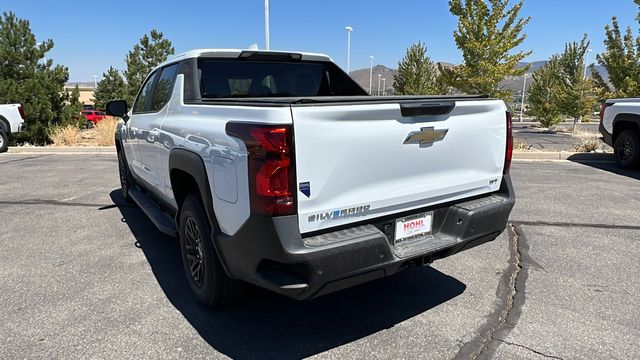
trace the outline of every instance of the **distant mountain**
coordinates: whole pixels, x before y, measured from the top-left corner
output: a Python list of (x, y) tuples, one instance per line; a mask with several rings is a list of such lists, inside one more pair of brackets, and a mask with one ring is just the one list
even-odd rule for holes
[[(514, 94), (521, 93), (524, 81), (523, 76), (518, 77), (510, 77), (504, 80), (501, 84), (501, 86), (513, 92)], [(534, 61), (536, 62), (524, 63), (520, 63), (518, 66), (520, 69), (528, 64), (532, 65), (526, 73), (528, 76), (527, 83), (531, 82), (531, 75), (537, 70), (544, 66), (548, 61)], [(587, 70), (587, 74), (590, 74), (591, 70), (591, 66), (593, 66), (594, 70), (602, 77), (605, 82), (609, 82), (609, 76), (608, 72), (605, 67), (594, 63), (588, 66)]]
[[(389, 68), (383, 65), (375, 65), (372, 70), (372, 92), (376, 94), (378, 87), (378, 76), (380, 73), (380, 80), (385, 79), (387, 80), (383, 83), (381, 80), (380, 87), (386, 86), (387, 91), (392, 91), (393, 89), (394, 78), (397, 73), (397, 69)], [(356, 70), (350, 72), (350, 75), (364, 90), (369, 91), (369, 83), (370, 67)], [(455, 64), (445, 63), (439, 63), (445, 67), (453, 67)]]
[[(388, 91), (393, 90), (394, 77), (398, 69), (389, 68), (383, 65), (377, 65), (373, 67), (372, 91), (375, 94), (378, 88), (378, 74), (382, 74), (380, 78), (386, 79), (386, 87)], [(350, 72), (351, 77), (365, 90), (369, 91), (369, 68), (355, 70)], [(509, 77), (502, 82), (501, 86), (511, 91), (515, 94), (522, 92), (523, 80), (523, 76), (517, 77)], [(530, 75), (547, 63), (547, 61), (535, 61), (530, 63), (523, 62), (518, 65), (520, 68), (530, 64), (530, 69), (525, 73), (528, 75), (527, 84), (531, 79)], [(609, 82), (609, 76), (607, 71), (602, 65), (592, 64), (596, 72), (598, 72), (606, 82)], [(455, 64), (440, 62), (445, 67), (454, 67)], [(588, 72), (591, 70), (588, 67)]]
[[(372, 84), (371, 88), (373, 94), (376, 94), (378, 89), (378, 79), (380, 74), (380, 81), (382, 78), (386, 79), (385, 83), (384, 83), (387, 89), (391, 89), (394, 81), (394, 77), (397, 73), (397, 69), (392, 69), (387, 67), (383, 65), (375, 65), (372, 70)], [(370, 68), (365, 68), (349, 72), (351, 76), (364, 90), (369, 91), (369, 86)], [(380, 83), (380, 87), (382, 90), (383, 85), (381, 80)]]

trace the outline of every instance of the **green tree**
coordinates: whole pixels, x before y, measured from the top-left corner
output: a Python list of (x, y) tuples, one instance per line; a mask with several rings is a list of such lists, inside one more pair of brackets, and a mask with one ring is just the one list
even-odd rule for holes
[(419, 42), (410, 46), (406, 51), (405, 57), (398, 63), (398, 70), (394, 77), (394, 82), (393, 87), (397, 95), (418, 95), (441, 94), (444, 89), (442, 89), (442, 81), (438, 80), (440, 76), (437, 67), (426, 54), (427, 49), (425, 44)]
[(129, 104), (132, 104), (144, 80), (151, 70), (164, 61), (171, 55), (173, 55), (175, 51), (170, 40), (164, 38), (163, 33), (153, 29), (148, 36), (146, 33), (140, 40), (126, 56), (126, 62), (127, 68), (124, 74), (127, 84), (127, 94), (126, 99)]
[(111, 66), (106, 73), (103, 73), (103, 78), (97, 85), (93, 99), (96, 109), (105, 109), (107, 101), (127, 98), (127, 87), (125, 82), (119, 71)]
[(529, 89), (528, 99), (529, 103), (529, 109), (528, 113), (536, 118), (545, 127), (549, 128), (557, 124), (561, 121), (561, 110), (560, 106), (561, 100), (561, 81), (559, 75), (561, 71), (560, 60), (558, 56), (554, 55), (545, 65), (537, 70), (533, 75), (533, 80)]
[(508, 8), (509, 0), (449, 0), (449, 7), (452, 14), (458, 17), (458, 27), (454, 34), (454, 38), (457, 46), (462, 52), (464, 63), (451, 69), (439, 67), (450, 86), (464, 93), (473, 94), (485, 94), (495, 97), (499, 97), (506, 100), (511, 97), (510, 91), (500, 89), (500, 82), (508, 76), (522, 76), (530, 67), (518, 67), (519, 63), (531, 53), (531, 51), (518, 51), (513, 54), (513, 49), (522, 44), (526, 37), (522, 32), (530, 18), (521, 18), (519, 14), (523, 4), (523, 0), (519, 1), (512, 7)]
[[(604, 53), (597, 55), (597, 59), (598, 63), (606, 68), (609, 74), (609, 80), (614, 88), (613, 92), (615, 97), (634, 97), (640, 95), (640, 38), (635, 38), (630, 27), (627, 27), (624, 36), (621, 31), (616, 17), (612, 17), (612, 25), (605, 25), (605, 38), (604, 43), (606, 48)], [(636, 3), (640, 4), (637, 0)]]
[(593, 64), (590, 68), (591, 77), (590, 79), (592, 83), (594, 93), (597, 103), (603, 103), (607, 99), (614, 97), (613, 91), (611, 89), (609, 85), (595, 69), (594, 69)]
[(559, 105), (561, 112), (565, 115), (572, 117), (577, 121), (581, 118), (590, 114), (596, 101), (593, 95), (593, 90), (592, 81), (585, 79), (585, 56), (589, 48), (589, 43), (586, 33), (580, 43), (574, 42), (566, 44), (564, 52), (559, 57), (559, 85), (561, 90), (560, 94)]
[(83, 108), (82, 104), (79, 100), (80, 96), (80, 90), (77, 84), (73, 89), (69, 95), (68, 101), (66, 105), (63, 110), (64, 112), (64, 120), (59, 124), (63, 126), (70, 124), (76, 125), (83, 128), (86, 124), (83, 117), (80, 114)]
[(45, 54), (53, 48), (54, 44), (50, 39), (37, 44), (28, 20), (18, 18), (13, 12), (5, 12), (0, 18), (0, 72), (0, 103), (20, 103), (24, 105), (27, 127), (27, 131), (16, 138), (20, 141), (27, 141), (38, 144), (49, 143), (48, 130), (51, 125), (65, 123), (71, 121), (73, 111), (70, 107), (77, 106), (63, 88), (69, 77), (68, 69), (61, 65), (54, 65), (51, 59), (44, 61)]

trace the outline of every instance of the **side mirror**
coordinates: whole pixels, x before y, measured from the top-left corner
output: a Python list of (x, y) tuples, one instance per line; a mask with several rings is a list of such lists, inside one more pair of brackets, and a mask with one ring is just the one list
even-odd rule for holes
[(128, 111), (127, 104), (125, 100), (115, 100), (109, 101), (106, 105), (106, 114), (108, 115), (123, 118), (126, 122), (128, 119), (127, 113)]

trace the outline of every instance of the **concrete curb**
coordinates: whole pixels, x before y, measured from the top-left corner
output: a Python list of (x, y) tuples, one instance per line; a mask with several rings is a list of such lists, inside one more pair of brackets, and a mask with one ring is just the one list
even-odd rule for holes
[(541, 160), (539, 161), (552, 160), (589, 161), (614, 161), (614, 155), (611, 153), (587, 153), (567, 152), (563, 151), (559, 152), (518, 152), (514, 151), (513, 156), (513, 160)]
[(47, 146), (45, 147), (9, 147), (8, 153), (23, 154), (94, 154), (92, 155), (99, 154), (97, 155), (103, 154), (107, 155), (115, 154), (116, 150), (114, 146), (92, 147), (59, 147)]

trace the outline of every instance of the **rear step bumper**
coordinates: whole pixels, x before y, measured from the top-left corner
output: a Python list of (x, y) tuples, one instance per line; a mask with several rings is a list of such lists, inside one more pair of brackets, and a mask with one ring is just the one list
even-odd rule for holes
[[(431, 208), (425, 208), (370, 221), (366, 223), (332, 232), (303, 237), (299, 232), (297, 216), (269, 217), (253, 214), (234, 236), (220, 234), (214, 240), (226, 271), (231, 276), (297, 299), (307, 299), (333, 292), (375, 279), (388, 276), (410, 266), (420, 266), (495, 239), (506, 227), (509, 215), (515, 203), (515, 197), (509, 175), (505, 175), (499, 192), (487, 196)], [(392, 245), (394, 218), (420, 213), (433, 210), (433, 236), (426, 239)]]

